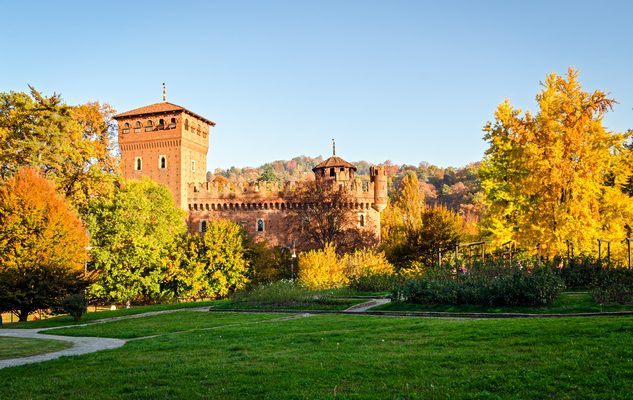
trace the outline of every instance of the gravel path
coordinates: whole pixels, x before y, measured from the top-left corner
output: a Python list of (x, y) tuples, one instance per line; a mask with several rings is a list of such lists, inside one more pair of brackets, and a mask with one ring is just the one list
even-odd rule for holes
[(364, 303), (358, 304), (351, 307), (343, 311), (345, 312), (354, 313), (359, 313), (368, 311), (371, 308), (381, 305), (389, 303), (391, 299), (385, 298), (374, 298)]

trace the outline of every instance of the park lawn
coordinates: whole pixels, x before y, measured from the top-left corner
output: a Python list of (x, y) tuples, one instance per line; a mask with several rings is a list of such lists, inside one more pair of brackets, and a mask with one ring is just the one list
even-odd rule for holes
[(617, 304), (605, 305), (601, 305), (594, 302), (590, 294), (586, 293), (572, 292), (567, 292), (561, 294), (552, 305), (540, 307), (501, 307), (470, 305), (434, 305), (426, 304), (396, 303), (394, 302), (372, 308), (371, 311), (410, 311), (433, 312), (447, 312), (462, 313), (466, 312), (481, 313), (519, 313), (542, 314), (560, 314), (583, 313), (627, 311), (633, 311), (633, 305), (621, 305)]
[(367, 297), (363, 299), (357, 298), (337, 298), (329, 297), (313, 301), (301, 302), (303, 301), (289, 302), (284, 304), (248, 302), (235, 301), (231, 300), (220, 300), (211, 305), (211, 309), (234, 310), (248, 309), (261, 310), (344, 310), (351, 307), (368, 301)]
[(230, 326), (234, 324), (245, 325), (273, 319), (282, 318), (287, 315), (282, 314), (246, 313), (241, 316), (237, 316), (233, 313), (180, 311), (173, 313), (121, 320), (100, 324), (54, 329), (40, 332), (44, 334), (71, 336), (92, 336), (127, 339), (175, 333), (182, 334), (186, 332), (214, 330), (219, 327)]
[(64, 341), (44, 339), (22, 338), (0, 336), (0, 360), (29, 356), (63, 350), (72, 346), (72, 343)]
[(5, 328), (20, 329), (27, 329), (44, 328), (61, 326), (82, 324), (106, 318), (118, 317), (122, 316), (139, 314), (148, 312), (203, 307), (208, 307), (216, 301), (200, 301), (198, 302), (188, 302), (178, 303), (160, 304), (141, 306), (133, 306), (128, 309), (124, 308), (113, 310), (109, 310), (90, 312), (83, 315), (81, 321), (74, 321), (72, 317), (68, 315), (63, 315), (46, 319), (12, 323), (5, 323)]
[[(407, 318), (352, 315), (323, 315), (253, 324), (249, 314), (208, 313), (208, 325), (215, 325), (220, 317), (226, 326), (132, 341), (118, 349), (0, 370), (0, 382), (3, 398), (12, 399), (148, 399), (171, 398), (204, 399), (427, 399), (633, 398), (630, 386), (633, 379), (633, 317), (611, 317), (532, 319), (488, 319), (484, 320)], [(158, 333), (166, 331), (164, 318), (130, 319), (129, 332), (136, 326)], [(107, 336), (113, 334), (109, 323), (89, 327), (76, 327), (68, 332)], [(191, 317), (200, 314), (183, 312), (171, 315), (186, 325)], [(198, 321), (200, 328), (205, 326), (204, 318)]]

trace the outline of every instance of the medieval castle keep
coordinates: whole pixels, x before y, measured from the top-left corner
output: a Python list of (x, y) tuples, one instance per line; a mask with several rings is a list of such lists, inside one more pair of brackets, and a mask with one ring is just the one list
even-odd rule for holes
[[(290, 247), (294, 240), (288, 225), (301, 222), (293, 220), (292, 209), (309, 206), (292, 201), (293, 183), (276, 184), (261, 182), (246, 185), (230, 184), (221, 185), (206, 181), (206, 157), (209, 145), (210, 130), (216, 123), (177, 105), (164, 101), (116, 115), (123, 177), (130, 179), (146, 177), (165, 185), (171, 190), (177, 205), (188, 211), (188, 226), (190, 232), (205, 231), (209, 220), (228, 219), (240, 224), (254, 240), (265, 240), (272, 245)], [(352, 194), (353, 201), (346, 205), (356, 213), (358, 227), (373, 233), (377, 238), (380, 234), (380, 213), (387, 205), (387, 178), (381, 166), (370, 168), (370, 182), (361, 182), (355, 178), (356, 167), (334, 154), (313, 169), (317, 184), (345, 186)]]

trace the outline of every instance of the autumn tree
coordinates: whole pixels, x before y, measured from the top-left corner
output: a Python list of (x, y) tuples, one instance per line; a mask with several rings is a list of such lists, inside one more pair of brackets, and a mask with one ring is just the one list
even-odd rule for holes
[(578, 81), (578, 72), (570, 67), (566, 77), (550, 74), (542, 85), (543, 89), (536, 97), (538, 111), (535, 115), (516, 109), (506, 100), (495, 111), (495, 119), (484, 127), (485, 138), (490, 145), (480, 172), (489, 212), (482, 226), (498, 244), (512, 239), (524, 245), (541, 244), (544, 254), (550, 256), (564, 252), (567, 240), (572, 240), (578, 252), (588, 252), (594, 249), (597, 238), (619, 240), (625, 236), (624, 222), (633, 218), (632, 202), (621, 189), (628, 175), (624, 173), (623, 164), (616, 159), (622, 154), (626, 138), (631, 135), (607, 131), (602, 122), (605, 114), (613, 108), (615, 101), (601, 91), (585, 92)]
[(76, 214), (69, 209), (67, 201), (57, 193), (54, 184), (43, 177), (33, 167), (17, 170), (11, 177), (0, 183), (0, 276), (0, 311), (10, 311), (15, 313), (21, 321), (26, 321), (29, 314), (39, 309), (58, 307), (66, 296), (78, 293), (87, 286), (88, 281), (84, 275), (84, 263), (87, 258), (86, 250), (88, 239), (85, 228)]
[(361, 247), (375, 246), (377, 240), (372, 233), (363, 230), (358, 227), (357, 214), (350, 205), (355, 203), (354, 198), (346, 187), (332, 184), (328, 182), (319, 183), (314, 181), (305, 181), (299, 184), (293, 197), (292, 202), (300, 206), (289, 209), (291, 221), (288, 225), (293, 227), (293, 235), (299, 239), (298, 244), (303, 249), (322, 249), (328, 244), (335, 246), (338, 252), (346, 252)]
[(114, 111), (109, 105), (92, 102), (77, 106), (66, 105), (59, 95), (45, 96), (30, 86), (30, 93), (14, 92), (0, 92), (0, 177), (5, 178), (10, 177), (21, 168), (28, 166), (38, 168), (46, 177), (55, 181), (58, 192), (71, 200), (74, 206), (83, 212), (90, 198), (99, 196), (111, 190), (112, 173), (116, 171), (117, 167), (113, 141), (114, 132), (112, 118)]
[(239, 225), (231, 221), (225, 220), (215, 220), (208, 223), (206, 232), (202, 234), (182, 235), (174, 244), (168, 263), (167, 287), (175, 297), (196, 298), (210, 298), (223, 297), (230, 293), (243, 288), (249, 281), (250, 266), (246, 253), (246, 238), (245, 233)]
[(169, 251), (175, 238), (184, 233), (186, 229), (184, 212), (175, 205), (172, 195), (168, 188), (146, 178), (140, 181), (126, 180), (113, 196), (94, 199), (90, 202), (87, 217), (92, 239), (92, 247), (93, 267), (99, 274), (98, 280), (91, 286), (89, 292), (92, 296), (106, 301), (125, 302), (142, 302), (159, 299), (167, 295), (163, 286), (166, 278)]

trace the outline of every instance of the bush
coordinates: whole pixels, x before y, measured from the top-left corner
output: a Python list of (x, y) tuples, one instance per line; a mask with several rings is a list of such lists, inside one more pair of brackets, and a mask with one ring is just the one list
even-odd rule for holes
[(348, 254), (344, 255), (341, 260), (345, 265), (345, 275), (351, 279), (363, 276), (378, 275), (391, 275), (395, 273), (394, 268), (387, 260), (384, 252), (376, 252), (370, 249), (360, 249)]
[(87, 302), (86, 297), (82, 294), (76, 294), (67, 297), (63, 299), (61, 305), (63, 310), (67, 313), (71, 315), (75, 321), (79, 321), (83, 314), (87, 312)]
[(321, 250), (313, 250), (302, 254), (299, 258), (299, 265), (298, 278), (300, 283), (308, 289), (322, 289), (339, 288), (344, 286), (348, 283), (348, 279), (345, 273), (345, 265), (339, 259), (334, 246), (329, 243)]
[(595, 259), (587, 257), (580, 259), (576, 259), (571, 263), (563, 268), (560, 269), (560, 277), (564, 280), (566, 287), (576, 289), (585, 289), (590, 287), (595, 279), (597, 274), (601, 271), (602, 267)]
[(597, 272), (592, 283), (593, 288), (592, 292), (592, 296), (595, 301), (600, 304), (611, 304), (615, 303), (622, 304), (633, 304), (633, 270), (618, 268), (613, 269), (607, 269)]
[(551, 304), (564, 288), (564, 284), (561, 278), (555, 272), (548, 268), (541, 268), (532, 270), (513, 268), (504, 268), (498, 267), (494, 269), (489, 267), (478, 271), (464, 272), (451, 275), (442, 273), (428, 274), (422, 278), (408, 280), (401, 286), (392, 292), (391, 298), (397, 301), (425, 304), (462, 305), (466, 304), (488, 306), (539, 306)]
[(402, 279), (399, 275), (383, 273), (384, 274), (375, 274), (361, 275), (356, 277), (350, 278), (349, 287), (360, 292), (380, 292), (393, 290), (401, 284)]

